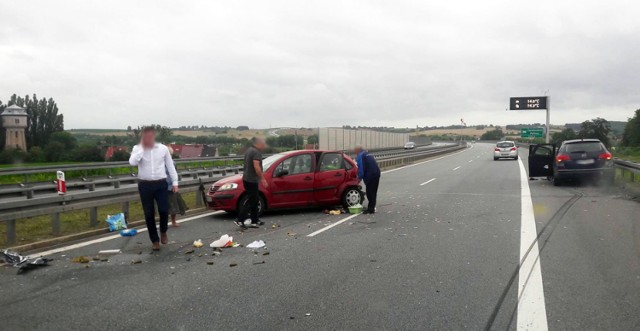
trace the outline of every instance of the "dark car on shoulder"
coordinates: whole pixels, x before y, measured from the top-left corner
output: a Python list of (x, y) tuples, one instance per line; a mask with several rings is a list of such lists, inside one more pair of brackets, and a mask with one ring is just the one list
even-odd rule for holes
[(529, 151), (529, 177), (549, 177), (553, 178), (553, 183), (556, 187), (568, 180), (595, 179), (609, 183), (614, 182), (615, 173), (613, 161), (613, 156), (599, 139), (577, 139), (564, 141), (559, 148), (552, 144), (543, 144), (531, 145)]

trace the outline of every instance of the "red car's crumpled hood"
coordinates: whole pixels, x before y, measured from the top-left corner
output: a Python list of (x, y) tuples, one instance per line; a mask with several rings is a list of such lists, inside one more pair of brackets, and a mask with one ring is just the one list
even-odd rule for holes
[(242, 174), (239, 174), (228, 177), (226, 177), (218, 181), (213, 184), (215, 186), (219, 186), (223, 185), (227, 183), (235, 183), (239, 185), (242, 185)]

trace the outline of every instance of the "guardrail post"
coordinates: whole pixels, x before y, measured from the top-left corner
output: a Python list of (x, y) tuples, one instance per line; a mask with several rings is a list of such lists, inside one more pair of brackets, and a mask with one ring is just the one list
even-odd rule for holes
[(90, 219), (90, 226), (93, 227), (97, 226), (98, 222), (97, 223), (98, 209), (97, 207), (92, 207), (89, 209)]
[(198, 190), (199, 191), (196, 191), (195, 203), (196, 207), (201, 207), (204, 205), (203, 196), (205, 193), (205, 188), (203, 182), (202, 184), (202, 180), (200, 180), (200, 184)]
[(118, 180), (114, 181), (113, 184), (114, 188), (120, 188), (120, 181)]
[(122, 203), (122, 212), (125, 216), (125, 221), (129, 221), (129, 201), (126, 201)]
[(26, 195), (27, 199), (33, 199), (34, 195), (34, 190), (32, 189), (30, 189), (26, 191)]
[(88, 190), (92, 192), (95, 191), (95, 187), (96, 187), (95, 183), (91, 183), (86, 186), (88, 186)]
[(51, 216), (52, 234), (55, 236), (59, 236), (60, 234), (60, 213), (52, 213)]
[(630, 171), (630, 181), (633, 182), (634, 182), (635, 178), (635, 176), (634, 172)]
[(6, 241), (7, 245), (11, 245), (16, 243), (16, 221), (14, 220), (7, 220), (6, 222), (5, 220), (6, 234)]

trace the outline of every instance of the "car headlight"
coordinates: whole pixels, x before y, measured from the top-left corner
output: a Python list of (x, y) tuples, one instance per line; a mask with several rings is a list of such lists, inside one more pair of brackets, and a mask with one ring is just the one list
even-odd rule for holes
[(217, 190), (220, 191), (224, 191), (233, 190), (237, 188), (238, 186), (238, 184), (234, 183), (227, 183), (223, 185)]

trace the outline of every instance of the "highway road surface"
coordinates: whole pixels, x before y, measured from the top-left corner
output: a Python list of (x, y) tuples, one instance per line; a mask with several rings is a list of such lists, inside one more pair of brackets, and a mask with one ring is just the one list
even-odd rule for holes
[[(187, 219), (169, 233), (172, 242), (157, 253), (151, 253), (146, 231), (133, 238), (103, 237), (46, 252), (52, 265), (17, 276), (13, 268), (1, 268), (0, 322), (3, 330), (74, 330), (107, 329), (184, 330), (311, 329), (528, 330), (640, 330), (640, 205), (616, 189), (583, 184), (554, 187), (546, 180), (528, 180), (526, 173), (526, 151), (521, 151), (521, 160), (492, 161), (492, 145), (479, 143), (464, 151), (385, 172), (381, 181), (378, 211), (376, 215), (326, 215), (317, 209), (271, 213), (265, 216), (266, 227), (240, 232), (229, 215), (220, 212)], [(226, 248), (216, 257), (207, 245), (226, 232), (244, 246), (255, 240), (265, 240), (268, 249)], [(72, 263), (71, 259), (81, 255), (93, 257), (101, 249), (122, 249), (123, 253), (109, 257), (109, 262)], [(194, 239), (202, 239), (206, 246), (188, 254)]]

